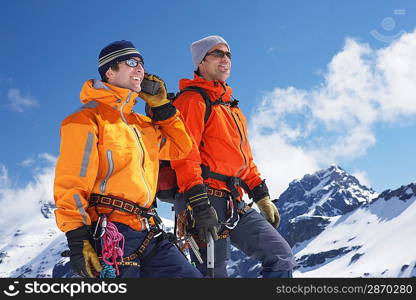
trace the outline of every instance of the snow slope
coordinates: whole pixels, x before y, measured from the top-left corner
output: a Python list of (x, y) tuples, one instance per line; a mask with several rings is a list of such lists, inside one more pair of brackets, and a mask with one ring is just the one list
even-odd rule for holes
[(342, 216), (335, 217), (322, 233), (311, 240), (298, 245), (293, 249), (301, 267), (293, 274), (297, 277), (409, 277), (416, 276), (416, 228), (415, 224), (416, 216), (416, 196), (413, 190), (410, 198), (404, 200), (397, 197), (380, 197), (370, 204), (359, 208)]

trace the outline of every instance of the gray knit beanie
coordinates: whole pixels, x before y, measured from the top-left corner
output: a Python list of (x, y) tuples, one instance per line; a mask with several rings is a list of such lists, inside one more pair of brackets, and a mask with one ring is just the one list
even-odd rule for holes
[(191, 45), (192, 60), (195, 68), (195, 72), (197, 70), (199, 65), (204, 58), (206, 54), (210, 49), (218, 44), (224, 44), (228, 47), (229, 51), (231, 51), (229, 46), (228, 44), (221, 36), (213, 35), (214, 36), (209, 36), (194, 42)]

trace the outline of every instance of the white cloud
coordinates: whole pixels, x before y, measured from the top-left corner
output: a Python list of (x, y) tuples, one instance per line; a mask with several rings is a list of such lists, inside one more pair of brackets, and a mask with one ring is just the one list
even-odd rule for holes
[(28, 167), (32, 166), (35, 162), (36, 161), (32, 158), (28, 158), (26, 159), (20, 163), (21, 166)]
[(41, 153), (43, 154), (39, 154), (39, 158), (44, 160), (46, 162), (50, 164), (56, 165), (54, 164), (56, 164), (57, 158), (54, 156), (48, 153)]
[(354, 170), (351, 175), (352, 175), (357, 178), (360, 182), (362, 184), (366, 186), (371, 187), (371, 182), (368, 177), (368, 175), (365, 171), (361, 170)]
[(8, 171), (6, 167), (4, 165), (0, 164), (0, 187), (3, 186), (8, 186), (10, 184), (9, 181)]
[(42, 153), (40, 154), (39, 154), (35, 157), (30, 157), (24, 160), (19, 164), (22, 166), (28, 168), (32, 171), (33, 175), (42, 172), (43, 169), (51, 165), (55, 165), (56, 163), (57, 158), (47, 153)]
[(8, 100), (8, 106), (12, 111), (19, 112), (19, 113), (23, 112), (27, 109), (38, 106), (38, 101), (30, 95), (28, 94), (23, 96), (19, 89), (14, 88), (10, 88), (7, 94)]
[[(346, 39), (343, 49), (332, 58), (325, 71), (321, 72), (323, 80), (321, 84), (309, 90), (305, 90), (289, 87), (285, 89), (277, 88), (263, 96), (262, 103), (251, 117), (250, 130), (253, 152), (258, 165), (265, 178), (269, 178), (268, 185), (275, 189), (277, 194), (283, 192), (291, 180), (318, 169), (366, 155), (368, 148), (376, 145), (375, 125), (382, 123), (403, 124), (416, 115), (416, 31), (403, 35), (395, 42), (382, 49), (372, 49), (368, 44), (360, 43), (350, 38)], [(364, 173), (358, 172), (362, 179), (368, 182)]]
[(276, 198), (288, 187), (288, 183), (294, 179), (302, 177), (307, 173), (315, 172), (319, 166), (312, 156), (301, 148), (293, 146), (288, 143), (277, 133), (273, 134), (267, 135), (256, 135), (250, 140), (253, 147), (253, 154), (255, 158), (255, 161), (262, 176), (262, 178), (265, 178), (272, 198)]
[(266, 53), (270, 54), (275, 52), (279, 50), (279, 47), (275, 46), (271, 46), (267, 48)]
[[(25, 222), (33, 216), (40, 213), (41, 204), (46, 203), (53, 203), (53, 185), (55, 164), (56, 158), (49, 154), (41, 154), (34, 165), (37, 171), (33, 175), (32, 181), (22, 187), (16, 187), (22, 184), (15, 183), (9, 178), (7, 170), (5, 166), (0, 164), (0, 204), (1, 208), (0, 213), (0, 233), (8, 230), (8, 224), (14, 224), (14, 228), (20, 224)], [(38, 167), (38, 165), (42, 165), (42, 167)]]

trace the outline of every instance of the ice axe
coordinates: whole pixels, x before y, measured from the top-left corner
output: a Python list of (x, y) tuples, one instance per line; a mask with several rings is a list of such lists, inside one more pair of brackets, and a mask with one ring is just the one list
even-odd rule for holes
[(214, 264), (215, 259), (214, 252), (214, 240), (212, 236), (211, 232), (208, 232), (207, 237), (207, 276), (210, 278), (214, 278), (214, 269), (215, 265)]

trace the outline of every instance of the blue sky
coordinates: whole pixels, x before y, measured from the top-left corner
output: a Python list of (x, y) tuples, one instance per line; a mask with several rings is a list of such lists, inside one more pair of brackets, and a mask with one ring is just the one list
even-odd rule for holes
[[(399, 60), (401, 48), (410, 53), (408, 43), (393, 48), (393, 44), (405, 34), (412, 34), (416, 27), (416, 3), (411, 1), (264, 1), (47, 1), (0, 1), (0, 33), (2, 37), (0, 79), (0, 117), (2, 125), (0, 155), (1, 176), (14, 186), (26, 185), (45, 161), (43, 153), (57, 157), (59, 153), (59, 126), (61, 121), (80, 106), (79, 97), (80, 88), (85, 80), (98, 77), (97, 57), (101, 48), (112, 41), (122, 39), (131, 40), (144, 55), (146, 71), (157, 74), (165, 80), (170, 91), (176, 91), (179, 78), (192, 77), (192, 64), (189, 49), (190, 43), (207, 35), (219, 34), (229, 42), (233, 56), (232, 74), (228, 81), (248, 118), (253, 138), (253, 150), (264, 174), (282, 173), (273, 178), (277, 195), (283, 191), (289, 181), (335, 162), (349, 172), (355, 174), (378, 192), (415, 181), (414, 168), (416, 161), (414, 153), (415, 111), (406, 112), (406, 106), (378, 110), (381, 105), (397, 100), (396, 94), (380, 103), (371, 99), (367, 101), (379, 118), (368, 120), (366, 116), (357, 116), (347, 107), (348, 119), (339, 118), (334, 121), (329, 110), (323, 117), (313, 109), (326, 101), (325, 97), (334, 85), (327, 82), (346, 82), (340, 74), (348, 71), (348, 57), (358, 51), (364, 51), (363, 61), (387, 78), (391, 72), (376, 69), (391, 60), (373, 58), (387, 52)], [(307, 112), (287, 110), (285, 116), (279, 116), (279, 128), (263, 123), (273, 117), (266, 103), (282, 105), (288, 102), (301, 105)], [(330, 145), (337, 142), (344, 143), (351, 150), (343, 151)], [(307, 94), (301, 100), (285, 101), (300, 92)], [(412, 83), (404, 80), (400, 89), (412, 91)], [(347, 87), (354, 94), (364, 95), (363, 88)], [(276, 144), (268, 142), (273, 131), (280, 142)], [(335, 98), (341, 102), (344, 96), (337, 90)], [(291, 159), (291, 152), (299, 154), (299, 159)], [(358, 113), (362, 108), (358, 101), (355, 107)], [(391, 117), (392, 112), (401, 110), (401, 114)], [(275, 165), (266, 160), (277, 158)], [(307, 133), (308, 124), (315, 129)], [(290, 128), (284, 132), (280, 129), (286, 125)], [(343, 115), (344, 103), (338, 111)], [(406, 77), (406, 72), (399, 69), (399, 73)], [(273, 157), (265, 158), (271, 150)]]

